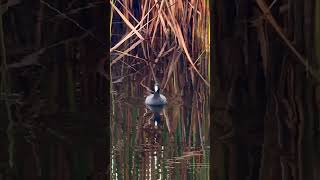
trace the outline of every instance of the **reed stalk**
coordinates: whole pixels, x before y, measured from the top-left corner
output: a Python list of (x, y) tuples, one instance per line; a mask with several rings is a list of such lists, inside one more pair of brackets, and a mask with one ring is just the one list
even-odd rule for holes
[(9, 75), (6, 57), (6, 52), (4, 39), (3, 22), (3, 15), (6, 10), (6, 8), (1, 7), (0, 10), (0, 16), (1, 14), (0, 21), (0, 47), (1, 67), (1, 84), (0, 93), (4, 95), (4, 102), (7, 114), (8, 121), (9, 121), (7, 129), (7, 134), (9, 143), (8, 147), (9, 161), (9, 166), (10, 168), (14, 168), (14, 149), (15, 145), (13, 121), (10, 106), (10, 104), (8, 100), (8, 96), (10, 93)]
[(315, 21), (314, 19), (315, 25), (315, 30), (314, 34), (315, 38), (315, 51), (317, 63), (320, 64), (320, 1), (315, 1), (316, 5), (315, 6)]

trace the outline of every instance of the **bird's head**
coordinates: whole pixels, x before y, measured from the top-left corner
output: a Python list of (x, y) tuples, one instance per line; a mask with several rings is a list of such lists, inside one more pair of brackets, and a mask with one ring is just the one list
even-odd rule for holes
[(160, 86), (157, 82), (156, 84), (155, 82), (154, 89), (155, 94), (159, 94), (160, 92)]

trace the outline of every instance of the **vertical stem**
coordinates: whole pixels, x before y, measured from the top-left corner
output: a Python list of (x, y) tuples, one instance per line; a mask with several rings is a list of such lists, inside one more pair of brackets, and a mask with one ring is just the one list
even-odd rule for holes
[[(10, 88), (8, 82), (8, 68), (6, 62), (6, 53), (4, 40), (3, 27), (3, 22), (2, 15), (0, 18), (0, 47), (1, 67), (1, 94), (4, 94), (4, 97), (7, 97), (10, 92)], [(7, 134), (9, 143), (8, 147), (9, 159), (9, 164), (10, 168), (14, 168), (14, 145), (13, 126), (13, 122), (11, 114), (10, 105), (7, 98), (5, 98), (5, 104), (8, 118), (9, 122), (7, 129)], [(0, 14), (2, 14), (2, 12), (0, 12)]]
[(39, 3), (39, 9), (38, 13), (36, 26), (35, 37), (35, 47), (36, 49), (40, 49), (41, 48), (42, 32), (42, 25), (43, 11), (44, 7), (43, 9), (43, 4), (41, 3)]
[(73, 69), (72, 64), (68, 61), (67, 60), (65, 67), (66, 65), (67, 81), (68, 97), (69, 104), (69, 108), (70, 112), (74, 112), (76, 111), (75, 94), (75, 90), (73, 76)]
[(316, 0), (318, 1), (315, 1), (316, 5), (315, 9), (314, 13), (315, 11), (315, 20), (314, 18), (315, 24), (315, 30), (314, 34), (315, 38), (315, 49), (317, 64), (320, 64), (320, 35), (320, 1)]

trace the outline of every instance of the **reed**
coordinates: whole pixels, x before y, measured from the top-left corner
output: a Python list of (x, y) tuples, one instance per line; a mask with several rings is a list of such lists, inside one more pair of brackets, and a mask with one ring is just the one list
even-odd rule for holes
[(8, 98), (11, 92), (10, 91), (9, 76), (7, 62), (6, 56), (6, 52), (4, 36), (3, 19), (3, 15), (7, 8), (3, 7), (1, 8), (0, 9), (0, 55), (1, 66), (0, 68), (1, 72), (0, 97), (3, 95), (4, 99), (4, 103), (7, 114), (8, 121), (7, 134), (9, 144), (8, 147), (8, 152), (9, 156), (8, 160), (9, 167), (13, 169), (15, 165), (14, 157), (15, 153), (15, 140), (13, 126), (14, 126), (14, 122), (12, 117), (10, 105), (9, 100)]
[[(156, 77), (166, 89), (180, 89), (184, 87), (186, 82), (191, 82), (196, 87), (205, 86), (209, 87), (209, 43), (209, 10), (208, 1), (201, 0), (185, 1), (147, 1), (143, 0), (138, 3), (131, 0), (122, 0), (124, 1), (115, 0), (110, 2), (112, 6), (111, 53), (112, 77), (122, 77), (118, 72), (121, 68), (125, 74), (122, 75), (127, 79), (141, 79), (147, 75), (148, 82), (152, 81)], [(184, 82), (178, 81), (176, 74), (184, 77)], [(181, 69), (188, 69), (181, 74)], [(124, 76), (127, 74), (132, 74), (129, 76)]]
[(314, 2), (316, 3), (315, 9), (314, 13), (315, 11), (315, 34), (314, 32), (315, 38), (315, 48), (316, 58), (318, 65), (320, 62), (320, 2), (318, 1)]

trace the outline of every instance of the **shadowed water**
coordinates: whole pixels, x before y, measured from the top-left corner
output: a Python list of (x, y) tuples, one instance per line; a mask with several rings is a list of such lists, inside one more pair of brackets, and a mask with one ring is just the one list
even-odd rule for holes
[[(111, 179), (131, 179), (151, 180), (166, 179), (188, 179), (193, 180), (200, 179), (202, 180), (209, 179), (209, 119), (208, 102), (199, 103), (194, 96), (192, 100), (186, 101), (179, 97), (175, 96), (175, 98), (168, 97), (168, 105), (163, 108), (159, 107), (155, 109), (146, 107), (144, 103), (144, 95), (139, 95), (127, 97), (123, 94), (116, 92), (114, 96), (113, 105), (113, 115), (111, 125), (112, 132), (111, 169)], [(160, 122), (155, 124), (154, 118), (160, 118)]]

